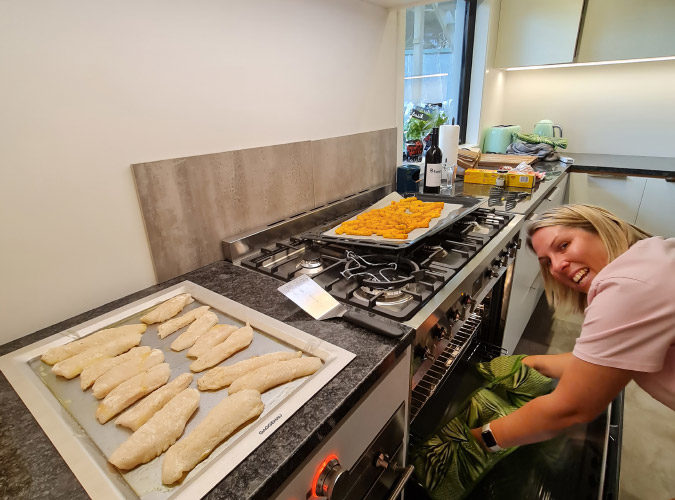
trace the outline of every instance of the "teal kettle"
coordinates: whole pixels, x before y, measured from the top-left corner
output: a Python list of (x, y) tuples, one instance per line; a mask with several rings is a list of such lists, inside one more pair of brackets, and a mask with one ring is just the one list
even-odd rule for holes
[(562, 136), (562, 130), (560, 126), (556, 125), (555, 126), (551, 120), (541, 120), (535, 124), (533, 132), (538, 135), (546, 137), (555, 137), (555, 129), (558, 129), (561, 138)]

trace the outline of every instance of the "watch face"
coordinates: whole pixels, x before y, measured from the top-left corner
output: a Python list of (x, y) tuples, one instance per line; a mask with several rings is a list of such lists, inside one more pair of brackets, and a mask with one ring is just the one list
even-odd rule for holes
[(497, 444), (495, 439), (490, 430), (486, 430), (481, 433), (481, 436), (484, 442), (488, 448), (495, 446)]

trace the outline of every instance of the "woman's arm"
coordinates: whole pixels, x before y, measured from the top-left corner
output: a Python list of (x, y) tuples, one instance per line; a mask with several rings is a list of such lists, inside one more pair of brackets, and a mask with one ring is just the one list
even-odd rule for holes
[(573, 357), (572, 352), (552, 355), (533, 355), (523, 358), (522, 363), (536, 370), (546, 376), (551, 378), (560, 379), (567, 366)]
[[(602, 412), (621, 390), (633, 378), (633, 372), (589, 363), (573, 356), (567, 363), (563, 374), (555, 390), (550, 394), (536, 398), (514, 412), (490, 423), (491, 430), (499, 446), (504, 448), (532, 443), (548, 439), (555, 436), (563, 429), (577, 423), (589, 422)], [(472, 433), (480, 442), (480, 428), (472, 429)]]

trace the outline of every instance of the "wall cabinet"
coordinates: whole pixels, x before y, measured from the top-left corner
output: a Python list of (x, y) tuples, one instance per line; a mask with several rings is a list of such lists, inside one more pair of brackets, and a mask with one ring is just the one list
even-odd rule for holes
[(673, 27), (675, 20), (675, 3), (671, 0), (649, 0), (645, 1), (625, 0), (586, 0), (586, 8), (582, 23), (576, 62), (590, 62), (675, 56), (675, 31)]
[(502, 0), (500, 10), (495, 67), (514, 67), (573, 62), (583, 4), (583, 0), (567, 0), (563, 2), (556, 0)]
[[(526, 246), (527, 230), (527, 221), (519, 233), (522, 242), (521, 247), (518, 251), (512, 277), (511, 289), (502, 345), (511, 354), (517, 345), (544, 290), (537, 256)], [(536, 215), (544, 212), (549, 209), (564, 204), (569, 175), (565, 174), (565, 177), (559, 183), (545, 198), (528, 218), (529, 221)]]
[(506, 0), (501, 0), (495, 67), (501, 68), (579, 62), (591, 62), (675, 56), (675, 32), (672, 28), (675, 21), (675, 2), (671, 0), (651, 0), (640, 2), (633, 0)]

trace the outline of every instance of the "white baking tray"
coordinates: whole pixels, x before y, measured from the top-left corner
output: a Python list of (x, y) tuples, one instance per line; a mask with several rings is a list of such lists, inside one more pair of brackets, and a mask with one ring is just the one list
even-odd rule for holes
[[(224, 297), (191, 282), (186, 281), (9, 354), (0, 358), (0, 368), (90, 496), (94, 498), (140, 498), (144, 500), (156, 500), (172, 498), (199, 498), (209, 491), (354, 358), (354, 354)], [(207, 304), (219, 316), (219, 322), (242, 326), (248, 321), (254, 330), (254, 340), (248, 348), (236, 354), (220, 365), (226, 365), (268, 352), (301, 350), (305, 354), (320, 357), (324, 364), (315, 374), (272, 389), (261, 396), (265, 407), (260, 417), (223, 442), (178, 485), (169, 487), (161, 484), (161, 465), (164, 455), (123, 474), (108, 463), (106, 458), (131, 434), (130, 430), (116, 426), (113, 419), (101, 426), (95, 418), (95, 411), (99, 401), (88, 391), (81, 391), (79, 376), (69, 381), (53, 374), (50, 367), (39, 359), (48, 348), (67, 343), (104, 328), (140, 322), (140, 317), (157, 304), (181, 293), (190, 293), (196, 301), (184, 308), (183, 312)], [(189, 365), (193, 360), (186, 357), (187, 350), (175, 352), (168, 347), (187, 327), (159, 340), (156, 324), (148, 326), (140, 344), (162, 349), (171, 368), (171, 380), (182, 373), (189, 372)], [(200, 407), (189, 422), (183, 435), (187, 435), (228, 392), (224, 389), (216, 392), (200, 392)], [(191, 387), (195, 387), (202, 372), (195, 375)]]

